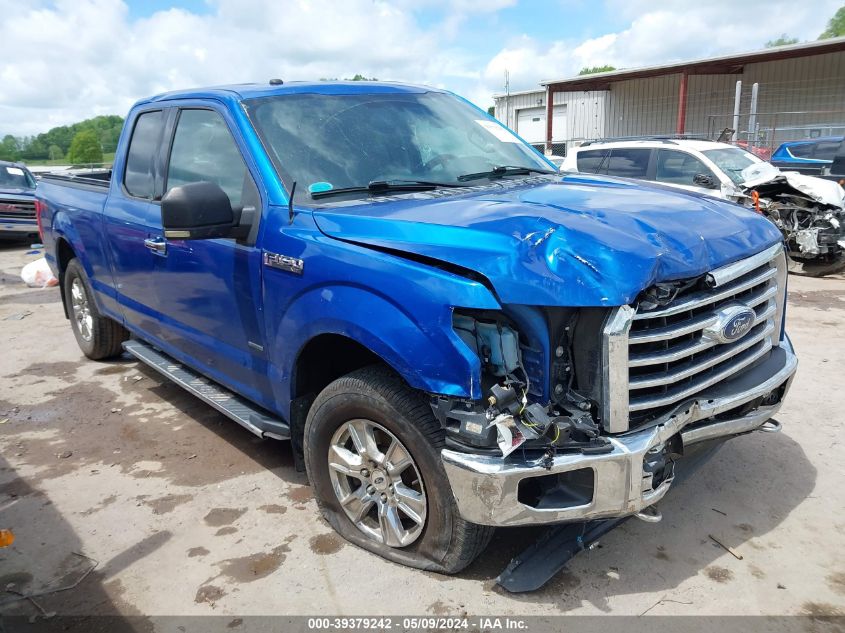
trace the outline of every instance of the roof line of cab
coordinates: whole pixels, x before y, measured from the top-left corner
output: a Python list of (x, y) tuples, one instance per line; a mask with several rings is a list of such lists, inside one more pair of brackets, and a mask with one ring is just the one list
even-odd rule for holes
[(369, 81), (297, 81), (278, 83), (275, 79), (272, 83), (251, 83), (206, 87), (166, 92), (136, 101), (135, 106), (157, 102), (181, 99), (198, 99), (239, 100), (252, 99), (289, 94), (323, 94), (330, 95), (353, 94), (405, 93), (446, 92), (443, 90), (427, 86), (393, 82)]

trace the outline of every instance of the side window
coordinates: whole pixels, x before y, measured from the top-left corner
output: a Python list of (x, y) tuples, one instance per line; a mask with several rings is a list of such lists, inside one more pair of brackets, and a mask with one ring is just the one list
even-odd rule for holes
[(827, 160), (832, 161), (840, 146), (841, 142), (831, 141), (822, 141), (817, 144), (812, 158), (819, 160)]
[(597, 173), (607, 167), (607, 157), (610, 151), (606, 149), (600, 149), (596, 150), (591, 150), (579, 151), (577, 154), (577, 168), (579, 172), (588, 173)]
[(128, 150), (124, 178), (124, 184), (128, 192), (133, 196), (143, 198), (152, 199), (154, 194), (154, 166), (156, 154), (158, 150), (164, 120), (163, 111), (154, 111), (141, 114), (136, 120)]
[(709, 176), (714, 182), (718, 182), (710, 169), (698, 158), (685, 152), (660, 149), (658, 153), (655, 179), (659, 182), (681, 185), (694, 186), (701, 186), (694, 182), (695, 176), (700, 174)]
[(611, 150), (611, 154), (606, 167), (602, 172), (609, 175), (629, 178), (644, 179), (647, 177), (649, 161), (652, 149), (636, 148), (615, 148)]
[(788, 151), (794, 158), (811, 158), (813, 154), (815, 143), (803, 143), (790, 146), (788, 146)]
[(234, 209), (240, 208), (254, 212), (261, 204), (256, 186), (249, 173), (239, 150), (221, 115), (211, 110), (185, 109), (180, 113), (172, 145), (167, 174), (167, 189), (190, 183), (204, 181), (216, 183), (225, 191)]

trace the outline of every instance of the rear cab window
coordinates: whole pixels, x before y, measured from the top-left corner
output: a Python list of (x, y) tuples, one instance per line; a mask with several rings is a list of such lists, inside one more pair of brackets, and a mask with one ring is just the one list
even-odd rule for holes
[(155, 162), (158, 154), (165, 118), (163, 111), (156, 110), (142, 113), (136, 119), (127, 154), (123, 184), (127, 192), (134, 197), (153, 200), (155, 189)]

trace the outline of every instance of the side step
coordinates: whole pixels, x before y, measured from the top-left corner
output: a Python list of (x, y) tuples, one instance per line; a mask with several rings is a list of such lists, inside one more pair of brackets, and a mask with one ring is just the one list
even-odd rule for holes
[(183, 365), (144, 342), (132, 339), (123, 343), (124, 350), (142, 362), (154, 369), (259, 437), (283, 440), (290, 439), (290, 430), (287, 422), (269, 413)]

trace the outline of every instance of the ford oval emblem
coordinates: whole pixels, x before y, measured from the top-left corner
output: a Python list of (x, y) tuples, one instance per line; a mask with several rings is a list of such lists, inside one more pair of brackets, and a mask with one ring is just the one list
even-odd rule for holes
[(716, 320), (703, 331), (704, 336), (723, 344), (735, 341), (746, 335), (756, 324), (757, 316), (754, 310), (744, 305), (738, 304), (733, 304), (724, 307), (715, 313)]
[(745, 308), (733, 314), (722, 327), (721, 332), (721, 337), (726, 341), (734, 341), (742, 337), (752, 328), (757, 314), (749, 308)]

